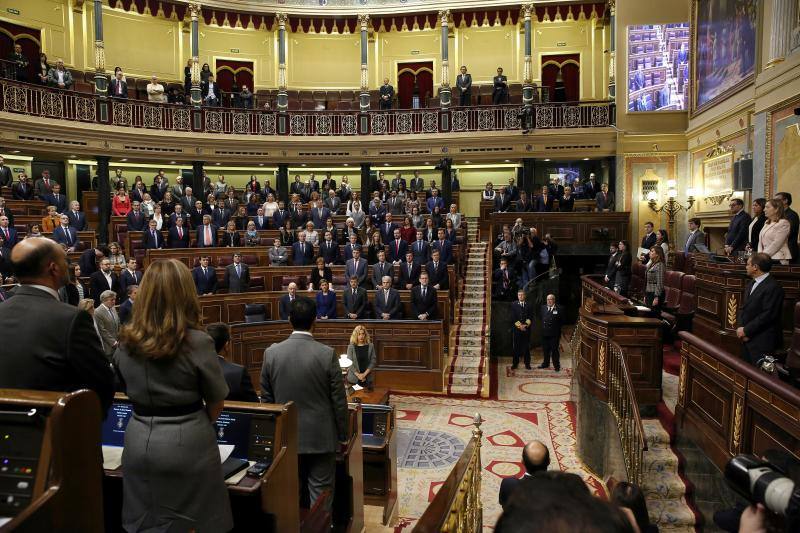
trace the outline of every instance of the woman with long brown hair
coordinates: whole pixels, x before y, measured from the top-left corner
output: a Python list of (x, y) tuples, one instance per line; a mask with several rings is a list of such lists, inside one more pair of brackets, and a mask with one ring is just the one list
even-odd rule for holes
[(655, 245), (649, 249), (650, 262), (646, 270), (645, 305), (655, 310), (660, 309), (664, 299), (664, 279), (666, 270), (665, 257), (663, 249), (660, 245)]
[(788, 264), (792, 257), (791, 251), (788, 245), (788, 240), (791, 228), (789, 222), (784, 215), (785, 209), (782, 202), (778, 200), (772, 199), (766, 202), (764, 210), (766, 217), (765, 223), (760, 231), (757, 251), (768, 255), (775, 261), (779, 261), (783, 264)]
[(123, 526), (126, 531), (164, 529), (227, 531), (233, 527), (229, 499), (224, 481), (213, 423), (221, 412), (228, 390), (212, 340), (203, 330), (199, 303), (189, 269), (177, 259), (155, 261), (146, 271), (141, 283), (130, 323), (122, 329), (114, 362), (135, 410), (126, 430), (122, 463), (125, 474), (123, 489)]

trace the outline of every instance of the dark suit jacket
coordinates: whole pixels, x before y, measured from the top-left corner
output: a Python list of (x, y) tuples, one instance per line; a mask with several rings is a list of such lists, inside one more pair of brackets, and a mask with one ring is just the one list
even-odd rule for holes
[(161, 232), (157, 230), (155, 232), (155, 238), (149, 229), (142, 231), (142, 240), (144, 249), (153, 249), (164, 248), (166, 244)]
[(394, 271), (392, 263), (388, 261), (383, 263), (383, 269), (381, 269), (381, 263), (376, 263), (371, 266), (372, 272), (372, 278), (373, 285), (376, 289), (381, 286), (383, 276), (390, 276), (394, 281)]
[(360, 287), (356, 288), (356, 294), (353, 296), (352, 288), (348, 286), (347, 288), (343, 289), (343, 300), (345, 315), (351, 314), (356, 314), (359, 319), (365, 318), (366, 314), (366, 307), (368, 298), (366, 290)]
[(65, 245), (69, 247), (74, 247), (78, 242), (78, 237), (76, 229), (71, 227), (67, 227), (65, 232), (65, 228), (61, 226), (56, 226), (58, 227), (54, 228), (52, 237), (55, 242)]
[(119, 307), (118, 314), (120, 325), (124, 325), (130, 320), (132, 312), (133, 303), (130, 299), (126, 299)]
[[(104, 354), (90, 314), (73, 306), (58, 301), (45, 291), (24, 285), (15, 289), (13, 298), (9, 298), (0, 305), (0, 336), (3, 340), (3, 355), (0, 359), (0, 388), (16, 388), (61, 391), (67, 392), (85, 388), (95, 391), (99, 396), (103, 416), (111, 403), (114, 392), (114, 376), (108, 360)], [(46, 317), (46, 328), (42, 322), (42, 317)]]
[(232, 263), (226, 267), (224, 281), (229, 293), (243, 293), (249, 291), (250, 279), (250, 274), (248, 265), (240, 262), (241, 268), (241, 277), (237, 276), (235, 265)]
[(446, 264), (442, 261), (439, 261), (438, 268), (434, 268), (434, 263), (431, 261), (426, 264), (426, 270), (429, 275), (429, 285), (434, 286), (439, 284), (439, 290), (449, 290), (449, 277)]
[(398, 284), (400, 290), (407, 290), (407, 284), (418, 285), (421, 271), (421, 267), (419, 263), (415, 262), (412, 263), (411, 272), (409, 273), (408, 262), (404, 262), (399, 265), (399, 279)]
[(437, 240), (432, 243), (432, 248), (440, 251), (440, 257), (441, 261), (447, 264), (451, 263), (453, 260), (453, 246), (451, 242), (445, 239), (443, 245), (441, 241)]
[(207, 214), (206, 210), (202, 209), (198, 212), (198, 210), (193, 206), (188, 212), (190, 218), (191, 224), (191, 228), (194, 229), (202, 225), (203, 223), (203, 215)]
[(210, 266), (207, 269), (207, 276), (203, 275), (202, 267), (198, 266), (193, 269), (192, 276), (199, 296), (200, 295), (216, 292), (217, 286), (217, 279), (215, 269)]
[(615, 207), (615, 201), (614, 196), (612, 192), (608, 192), (604, 198), (602, 190), (595, 195), (596, 206), (599, 211), (602, 211), (606, 209), (613, 211)]
[(733, 247), (733, 251), (739, 251), (743, 250), (748, 241), (748, 233), (751, 216), (742, 210), (733, 217), (729, 225), (725, 240), (725, 245)]
[(51, 194), (47, 194), (42, 198), (48, 206), (51, 205), (55, 206), (58, 213), (64, 213), (67, 209), (67, 196), (60, 192), (57, 199), (54, 194), (50, 193)]
[(291, 308), (291, 303), (289, 295), (285, 294), (279, 298), (279, 315), (281, 320), (289, 320), (289, 315)]
[(169, 248), (188, 248), (190, 245), (190, 231), (184, 223), (182, 230), (183, 235), (181, 239), (178, 234), (177, 227), (172, 227), (169, 229), (167, 242)]
[(436, 319), (437, 303), (437, 294), (436, 289), (429, 285), (426, 291), (425, 298), (422, 298), (422, 288), (420, 284), (411, 289), (411, 301), (413, 316), (415, 318), (422, 314), (428, 313), (428, 319)]
[(509, 210), (511, 198), (508, 194), (502, 195), (496, 193), (494, 200), (494, 211), (499, 212), (506, 212)]
[(337, 357), (333, 349), (314, 340), (310, 335), (295, 332), (285, 341), (272, 345), (265, 351), (261, 374), (261, 398), (268, 403), (278, 403), (295, 402), (298, 414), (298, 454), (336, 452), (338, 441), (346, 441), (348, 409), (341, 372)]
[(225, 400), (231, 401), (258, 402), (259, 400), (254, 390), (250, 376), (243, 366), (227, 361), (221, 355), (218, 360), (229, 388), (229, 393)]
[(388, 243), (394, 240), (394, 230), (398, 228), (398, 227), (395, 223), (391, 223), (387, 228), (386, 222), (382, 222), (378, 228), (382, 239), (382, 243)]
[(388, 247), (388, 260), (392, 262), (397, 261), (404, 261), (406, 253), (408, 250), (408, 243), (402, 239), (398, 242), (393, 240), (389, 242)]
[(649, 236), (645, 235), (642, 239), (641, 244), (641, 248), (644, 248), (648, 250), (656, 244), (657, 238), (656, 233), (654, 230)]
[(317, 318), (326, 317), (329, 319), (337, 319), (336, 310), (336, 293), (329, 289), (327, 296), (323, 295), (322, 291), (318, 291), (315, 298), (317, 309)]
[[(749, 242), (752, 250), (757, 251), (758, 250), (759, 236), (761, 230), (765, 224), (766, 220), (766, 216), (762, 214), (757, 218), (755, 223), (750, 233), (750, 237), (751, 237)], [(752, 217), (751, 220), (752, 223)]]
[(69, 219), (69, 225), (74, 228), (78, 231), (84, 231), (86, 228), (86, 221), (85, 214), (79, 211), (76, 215), (72, 210), (68, 210), (66, 213)]
[[(564, 316), (564, 311), (563, 306), (556, 304), (553, 313), (548, 312), (548, 307), (546, 304), (541, 306), (540, 311), (542, 326), (542, 335), (550, 337), (560, 337)], [(529, 306), (526, 302), (526, 308)]]
[(366, 260), (362, 257), (360, 257), (358, 263), (356, 264), (353, 258), (346, 262), (345, 271), (345, 277), (348, 279), (353, 276), (357, 276), (359, 281), (359, 285), (363, 285), (366, 280), (368, 268)]
[(128, 231), (143, 231), (147, 226), (147, 219), (144, 214), (141, 210), (137, 213), (132, 210), (126, 215), (127, 227)]
[(522, 200), (518, 200), (515, 207), (514, 212), (530, 212), (534, 211), (534, 207), (532, 202), (528, 199), (523, 203)]
[(221, 245), (223, 247), (238, 247), (241, 245), (241, 241), (240, 234), (237, 232), (230, 233), (226, 231), (223, 235)]
[(12, 175), (11, 170), (8, 166), (2, 165), (0, 168), (0, 186), (12, 187), (13, 179)]
[(798, 234), (800, 231), (800, 217), (795, 211), (790, 208), (785, 210), (784, 217), (790, 222), (790, 231), (788, 237), (788, 246), (792, 256), (792, 263), (796, 263), (800, 262), (800, 246), (798, 243)]
[(12, 195), (13, 199), (24, 200), (29, 200), (33, 198), (33, 185), (26, 182), (24, 192), (22, 189), (19, 180), (12, 185)]
[[(109, 84), (108, 95), (115, 98), (126, 99), (128, 98), (128, 90), (127, 83), (122, 80), (117, 80), (116, 78), (112, 78)], [(121, 90), (118, 94), (118, 85), (121, 85)]]
[(102, 272), (99, 270), (90, 275), (90, 295), (94, 300), (96, 308), (100, 303), (100, 296), (104, 290), (111, 290), (118, 294), (120, 291), (120, 287), (118, 275), (112, 271), (111, 274), (112, 283), (110, 288)]
[(430, 251), (431, 253), (430, 245), (427, 241), (423, 240), (424, 241), (415, 241), (410, 244), (410, 248), (414, 256), (414, 261), (422, 265), (426, 264), (430, 258)]
[[(197, 247), (200, 248), (206, 247), (204, 243), (204, 236), (205, 226), (201, 223), (196, 230), (196, 239)], [(211, 247), (217, 247), (217, 228), (214, 224), (210, 224), (211, 234)]]
[(314, 254), (313, 245), (307, 242), (300, 243), (299, 241), (292, 244), (293, 257), (293, 265), (297, 266), (310, 265), (313, 263)]
[(276, 210), (273, 215), (273, 224), (276, 229), (282, 228), (286, 220), (290, 216), (289, 211), (285, 210), (282, 211)]
[(374, 311), (376, 319), (382, 319), (382, 314), (386, 313), (390, 315), (390, 319), (402, 319), (402, 310), (399, 293), (394, 289), (389, 289), (388, 298), (384, 298), (384, 289), (377, 289), (374, 300)]
[[(519, 322), (524, 323), (528, 320), (532, 321), (529, 326), (532, 326), (535, 318), (534, 315), (534, 310), (535, 304), (526, 300), (524, 309), (520, 304), (519, 300), (515, 300), (511, 306), (512, 324)], [(532, 328), (529, 327), (527, 331), (523, 332), (516, 328), (513, 328), (514, 334), (529, 335)]]
[(744, 343), (744, 353), (751, 363), (755, 363), (763, 355), (772, 353), (783, 346), (782, 329), (782, 311), (784, 295), (784, 290), (778, 281), (772, 275), (768, 275), (756, 288), (754, 292), (750, 294), (754, 281), (752, 281), (745, 287), (744, 302), (739, 311), (737, 325), (744, 328), (745, 336), (750, 339)]
[(131, 285), (136, 285), (140, 284), (143, 276), (142, 272), (138, 271), (135, 271), (135, 275), (131, 274), (126, 268), (121, 271), (119, 275), (120, 293), (122, 299), (126, 299), (127, 287)]
[(322, 242), (319, 247), (319, 254), (324, 258), (325, 264), (337, 264), (340, 262), (339, 251), (339, 244), (332, 239), (329, 246), (326, 240)]
[(553, 210), (553, 205), (554, 197), (548, 194), (546, 200), (542, 195), (536, 196), (534, 203), (534, 211), (539, 212), (549, 212)]

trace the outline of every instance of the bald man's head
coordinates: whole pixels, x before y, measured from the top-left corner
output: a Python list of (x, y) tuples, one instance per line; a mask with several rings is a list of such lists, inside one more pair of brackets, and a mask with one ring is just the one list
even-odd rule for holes
[(527, 473), (530, 475), (540, 471), (546, 471), (550, 462), (549, 451), (546, 445), (540, 441), (535, 440), (530, 442), (523, 448), (522, 459)]
[(17, 244), (12, 251), (11, 258), (12, 267), (16, 278), (24, 284), (38, 284), (50, 287), (57, 290), (65, 285), (68, 280), (68, 269), (66, 252), (60, 245), (49, 239), (25, 239)]

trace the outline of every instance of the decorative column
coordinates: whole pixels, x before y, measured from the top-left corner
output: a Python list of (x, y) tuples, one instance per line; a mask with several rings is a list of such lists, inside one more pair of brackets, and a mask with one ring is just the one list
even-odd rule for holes
[(792, 33), (797, 22), (798, 8), (798, 4), (797, 0), (772, 0), (771, 40), (770, 40), (768, 61), (765, 67), (770, 67), (784, 60), (791, 48), (792, 40)]
[(191, 18), (191, 52), (192, 56), (191, 77), (191, 104), (199, 107), (202, 103), (200, 80), (199, 47), (199, 19), (201, 8), (199, 3), (191, 3), (188, 5)]
[(278, 84), (277, 107), (279, 111), (284, 111), (288, 110), (287, 78), (286, 69), (286, 25), (288, 21), (288, 16), (284, 13), (277, 13), (276, 18), (279, 27), (278, 36), (278, 59), (279, 63), (278, 80)]
[(105, 71), (105, 57), (103, 31), (103, 4), (102, 0), (94, 0), (93, 4), (94, 10), (94, 21), (95, 41), (94, 45), (95, 59), (95, 90), (98, 95), (106, 95), (108, 88), (108, 82)]
[(442, 80), (439, 92), (440, 104), (442, 108), (448, 108), (451, 104), (451, 90), (449, 80), (448, 44), (449, 33), (448, 30), (450, 10), (443, 10), (438, 13), (441, 25), (442, 33), (442, 50), (441, 54), (442, 62)]
[(368, 112), (370, 105), (368, 59), (368, 35), (369, 15), (365, 14), (358, 15), (361, 35), (361, 53), (360, 104), (360, 108), (361, 112)]
[(285, 206), (288, 206), (289, 200), (289, 179), (288, 164), (282, 163), (278, 165), (276, 180), (276, 188), (278, 196), (278, 200), (284, 202)]
[(98, 242), (101, 244), (107, 244), (109, 240), (108, 228), (111, 215), (111, 188), (109, 178), (109, 167), (110, 157), (106, 156), (96, 156), (97, 165), (98, 191), (98, 219), (99, 217), (97, 232)]
[(615, 47), (616, 31), (615, 24), (616, 0), (609, 0), (608, 3), (610, 16), (609, 29), (610, 36), (609, 53), (609, 98), (614, 99), (616, 94), (615, 71)]
[(531, 17), (534, 7), (531, 3), (523, 6), (524, 34), (524, 44), (525, 50), (523, 74), (523, 104), (527, 107), (532, 106), (534, 99), (534, 91), (532, 75), (532, 28)]

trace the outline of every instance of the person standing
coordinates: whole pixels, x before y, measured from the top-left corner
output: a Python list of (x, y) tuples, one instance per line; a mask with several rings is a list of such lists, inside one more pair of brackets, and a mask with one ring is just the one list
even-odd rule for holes
[(773, 199), (766, 202), (765, 209), (766, 221), (760, 232), (759, 237), (758, 252), (768, 254), (774, 261), (779, 261), (783, 264), (788, 264), (794, 257), (792, 256), (790, 239), (791, 231), (791, 224), (785, 215), (784, 205), (778, 199)]
[(706, 235), (701, 229), (701, 218), (689, 218), (688, 225), (689, 232), (684, 250), (685, 255), (697, 251), (696, 247), (698, 244), (703, 245), (705, 244)]
[(96, 326), (102, 342), (104, 352), (110, 359), (113, 355), (117, 346), (120, 324), (119, 316), (114, 308), (117, 295), (112, 290), (106, 290), (100, 296), (101, 304), (95, 309), (94, 318)]
[(394, 96), (395, 92), (393, 86), (389, 82), (389, 78), (384, 78), (384, 84), (379, 88), (380, 104), (380, 110), (392, 110), (392, 103)]
[(110, 365), (104, 354), (90, 314), (59, 300), (58, 292), (69, 280), (67, 256), (62, 247), (50, 239), (38, 238), (22, 240), (10, 254), (11, 265), (20, 286), (16, 287), (12, 298), (7, 298), (0, 306), (0, 338), (4, 340), (0, 358), (0, 388), (28, 389), (70, 392), (81, 389), (91, 389), (98, 394), (101, 413), (105, 414), (112, 401), (114, 392), (114, 376)]
[(463, 107), (471, 105), (471, 95), (472, 79), (471, 74), (468, 73), (465, 65), (460, 68), (460, 73), (457, 77), (456, 86), (459, 92), (459, 105)]
[(546, 298), (546, 305), (541, 305), (542, 333), (542, 341), (544, 358), (543, 363), (538, 367), (541, 369), (549, 368), (552, 357), (553, 366), (556, 372), (560, 372), (560, 342), (563, 317), (564, 313), (562, 305), (557, 305), (555, 295), (549, 293)]
[(348, 370), (347, 379), (348, 383), (355, 385), (357, 384), (363, 387), (372, 388), (373, 382), (373, 371), (376, 365), (377, 358), (374, 346), (371, 341), (369, 334), (365, 326), (360, 324), (355, 327), (351, 335), (347, 353), (348, 358), (353, 362)]
[(747, 274), (754, 280), (745, 287), (743, 304), (738, 313), (737, 322), (739, 326), (736, 331), (737, 337), (743, 341), (742, 352), (743, 359), (749, 363), (754, 364), (765, 355), (772, 354), (783, 346), (781, 319), (784, 297), (784, 290), (778, 281), (769, 274), (773, 264), (771, 258), (766, 253), (756, 253), (747, 259), (746, 268)]
[(146, 90), (148, 97), (148, 101), (152, 103), (166, 103), (166, 97), (163, 85), (159, 81), (157, 76), (153, 75), (151, 78), (151, 83), (147, 84)]
[(493, 79), (493, 90), (492, 99), (493, 105), (498, 105), (508, 103), (508, 90), (507, 77), (503, 73), (503, 69), (499, 67), (497, 70), (497, 74)]
[(729, 206), (732, 216), (726, 235), (724, 248), (726, 255), (731, 255), (739, 251), (743, 250), (748, 241), (749, 226), (752, 218), (744, 210), (744, 202), (739, 198), (734, 198), (730, 201)]
[(530, 347), (530, 329), (533, 319), (533, 306), (526, 302), (526, 295), (523, 289), (517, 290), (517, 299), (512, 305), (512, 320), (514, 320), (513, 341), (513, 353), (512, 370), (515, 370), (518, 366), (520, 358), (522, 358), (526, 369), (531, 370)]
[(233, 256), (233, 263), (227, 266), (225, 271), (224, 284), (228, 287), (228, 293), (244, 293), (249, 290), (250, 278), (249, 266), (241, 261), (242, 258), (241, 253), (236, 252)]
[(146, 271), (131, 322), (123, 328), (114, 358), (114, 363), (125, 385), (127, 395), (133, 403), (134, 412), (126, 429), (122, 465), (124, 471), (122, 525), (126, 531), (165, 529), (227, 531), (233, 528), (230, 502), (224, 480), (214, 425), (229, 391), (219, 363), (213, 340), (202, 330), (200, 305), (188, 267), (176, 259), (155, 261)]
[(791, 262), (796, 264), (800, 262), (800, 245), (798, 242), (798, 235), (800, 232), (800, 216), (790, 207), (792, 203), (792, 195), (787, 192), (780, 192), (775, 195), (774, 199), (779, 201), (783, 204), (784, 210), (784, 218), (789, 221), (790, 229), (788, 239), (788, 245), (791, 256)]
[(666, 271), (665, 258), (663, 248), (657, 245), (650, 247), (649, 256), (650, 261), (647, 267), (645, 275), (645, 305), (658, 313), (664, 300), (664, 280)]
[(206, 328), (206, 333), (211, 337), (214, 342), (216, 352), (218, 355), (218, 360), (229, 389), (229, 394), (225, 399), (231, 401), (240, 401), (258, 403), (259, 401), (258, 397), (254, 390), (251, 378), (245, 367), (226, 360), (223, 355), (226, 350), (230, 340), (230, 327), (224, 323), (211, 323)]
[[(280, 403), (295, 402), (298, 412), (298, 462), (301, 490), (308, 488), (311, 508), (325, 490), (334, 491), (337, 443), (347, 441), (348, 408), (339, 364), (334, 349), (315, 340), (312, 333), (316, 316), (316, 304), (307, 298), (298, 298), (292, 303), (289, 318), (293, 331), (289, 338), (266, 349), (261, 372), (261, 399), (267, 403)], [(334, 497), (326, 499), (326, 509), (330, 511)]]
[(766, 221), (766, 216), (764, 213), (766, 202), (766, 198), (759, 198), (752, 201), (752, 215), (751, 222), (748, 229), (749, 233), (748, 245), (751, 251), (757, 251), (758, 249), (759, 235)]

